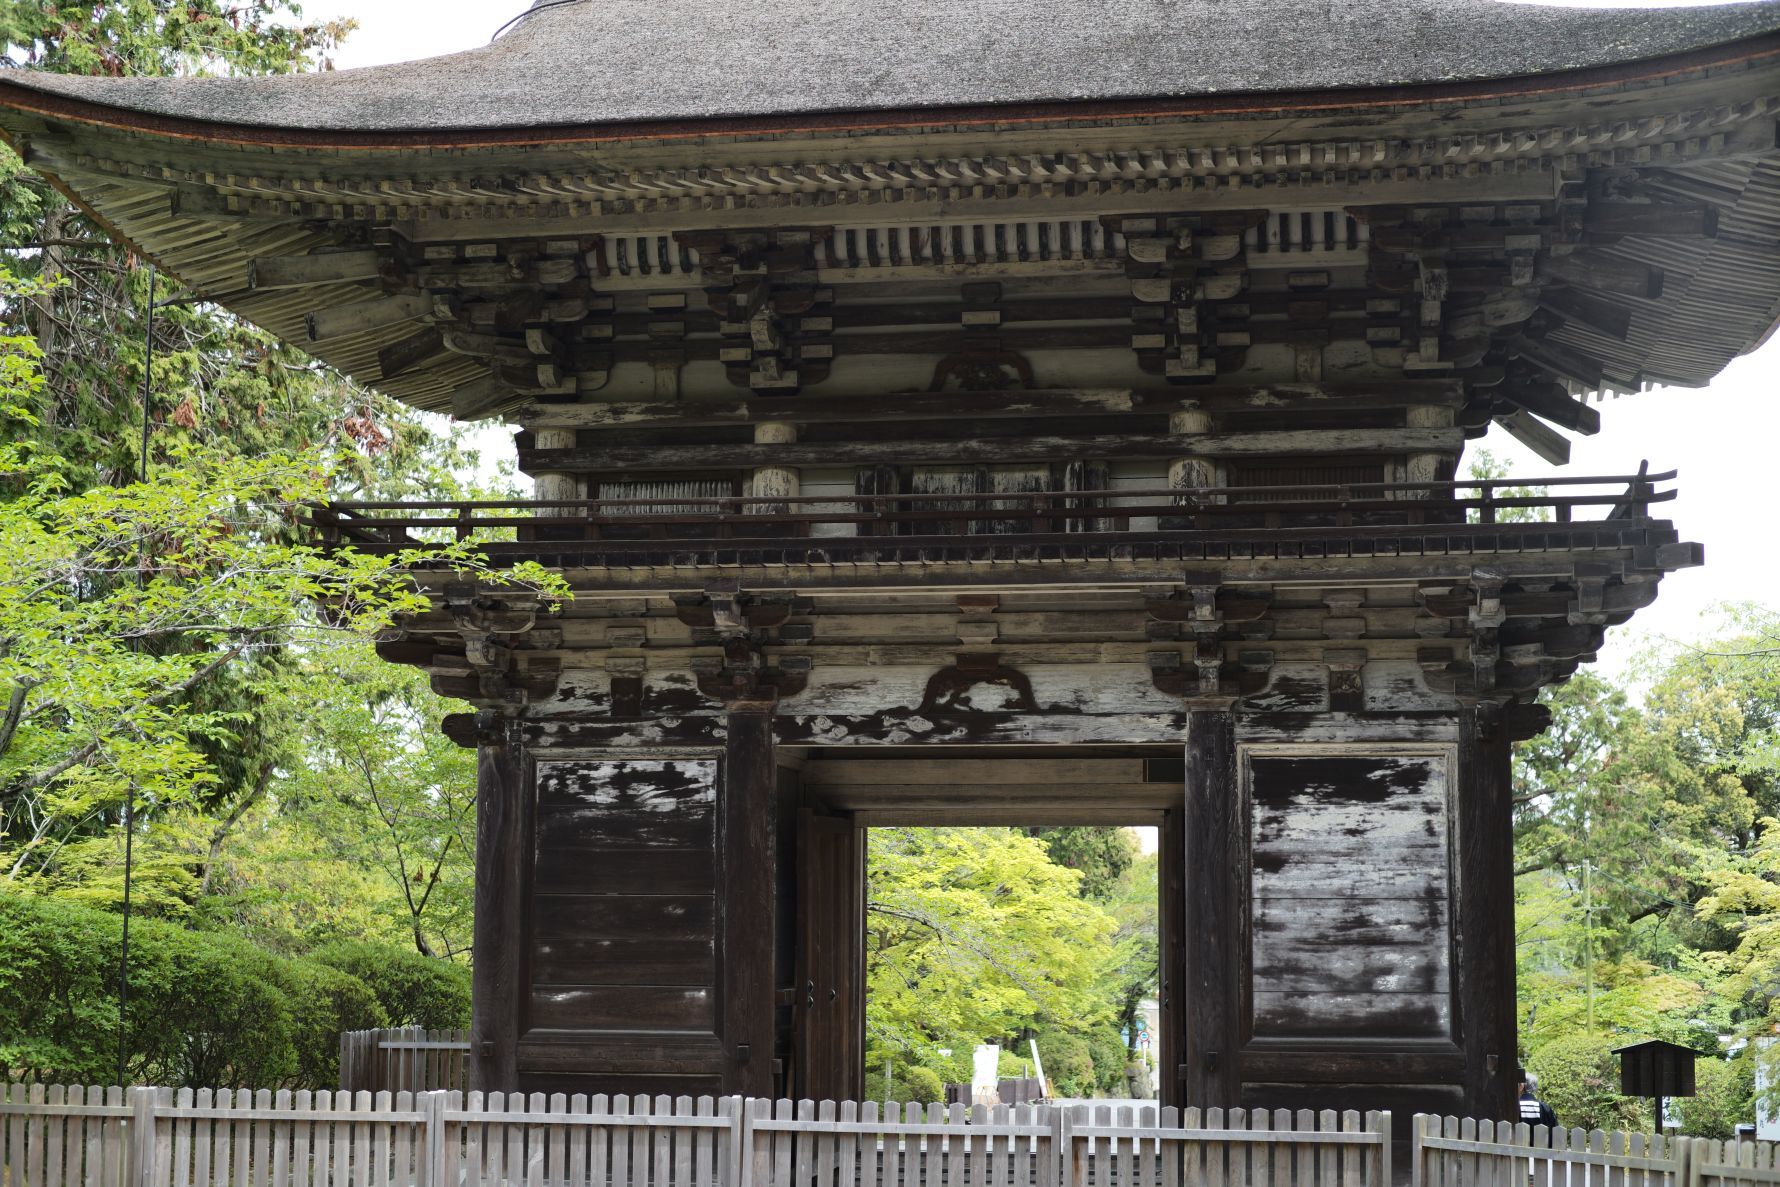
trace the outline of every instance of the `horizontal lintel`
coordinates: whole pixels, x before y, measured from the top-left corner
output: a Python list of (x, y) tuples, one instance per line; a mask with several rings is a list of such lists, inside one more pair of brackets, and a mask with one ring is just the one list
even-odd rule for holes
[(654, 425), (711, 426), (783, 420), (801, 423), (925, 420), (938, 416), (1015, 418), (1022, 417), (1166, 413), (1190, 402), (1209, 407), (1271, 411), (1332, 407), (1364, 408), (1418, 405), (1457, 407), (1463, 402), (1463, 384), (1450, 380), (1396, 380), (1367, 384), (1282, 384), (1152, 390), (1079, 388), (983, 392), (923, 392), (870, 395), (812, 392), (788, 399), (650, 402), (596, 402), (526, 405), (512, 418), (525, 428), (628, 428)]

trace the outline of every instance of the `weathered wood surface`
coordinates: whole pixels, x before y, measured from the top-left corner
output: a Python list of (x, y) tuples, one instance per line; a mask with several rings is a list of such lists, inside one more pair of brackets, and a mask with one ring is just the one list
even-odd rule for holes
[(1452, 1036), (1451, 929), (1448, 804), (1449, 759), (1445, 754), (1368, 754), (1310, 747), (1295, 751), (1248, 748), (1245, 755), (1252, 870), (1252, 1007), (1255, 1038), (1353, 1037), (1442, 1038)]
[(339, 1089), (345, 1092), (467, 1090), (470, 1032), (466, 1030), (430, 1030), (419, 1026), (346, 1032), (340, 1035)]
[(1062, 1127), (1061, 1187), (1176, 1187), (1181, 1184), (1252, 1184), (1257, 1187), (1387, 1187), (1392, 1182), (1391, 1115), (1383, 1112), (1285, 1110), (1107, 1105), (1069, 1107)]
[(1239, 915), (1246, 868), (1232, 714), (1224, 709), (1192, 709), (1186, 716), (1184, 814), (1186, 889), (1183, 945), (1184, 989), (1188, 1002), (1183, 1064), (1176, 1072), (1184, 1082), (1184, 1100), (1238, 1103), (1241, 1073), (1239, 1064), (1242, 956)]
[(774, 756), (774, 722), (770, 706), (735, 706), (727, 715), (721, 798), (719, 971), (722, 979), (722, 1035), (732, 1062), (724, 1082), (751, 1095), (764, 1095), (772, 1090), (776, 1039), (774, 1020), (775, 914), (769, 907), (775, 897), (774, 856), (777, 768)]
[[(1384, 1187), (1391, 1182), (1392, 1116), (1382, 1112), (1168, 1108), (1123, 1105), (979, 1107), (677, 1096), (249, 1091), (0, 1084), (0, 1166), (10, 1187), (486, 1187), (551, 1184), (560, 1187), (791, 1187), (815, 1181), (846, 1187), (944, 1187), (961, 1183), (1010, 1187), (1173, 1187), (1194, 1183), (1239, 1183), (1259, 1187)], [(1538, 1127), (1418, 1114), (1408, 1122), (1412, 1180), (1417, 1187), (1534, 1183), (1535, 1187), (1767, 1187), (1780, 1181), (1775, 1145)]]
[[(520, 449), (519, 466), (525, 473), (588, 473), (747, 468), (773, 464), (811, 466), (900, 464), (905, 465), (1148, 457), (1165, 458), (1182, 450), (1181, 441), (1160, 436), (1092, 434), (1064, 437), (1035, 435), (992, 439), (922, 441), (891, 437), (868, 441), (832, 441), (769, 445), (743, 444), (581, 447), (572, 449)], [(1205, 434), (1191, 439), (1192, 452), (1215, 457), (1258, 457), (1282, 454), (1319, 454), (1456, 452), (1464, 445), (1462, 430), (1378, 428)]]
[(500, 730), (498, 739), (481, 745), (478, 752), (477, 825), (471, 1040), (469, 1083), (476, 1088), (516, 1085), (522, 1002), (523, 905), (526, 900), (533, 798), (527, 783), (528, 767), (521, 747), (506, 724), (487, 719), (488, 731)]
[(1501, 711), (1488, 705), (1465, 709), (1460, 715), (1457, 757), (1458, 795), (1456, 801), (1458, 899), (1456, 961), (1463, 974), (1459, 984), (1460, 1038), (1466, 1054), (1465, 1098), (1468, 1111), (1480, 1116), (1509, 1116), (1517, 1088), (1511, 1067), (1515, 1063), (1517, 1012), (1515, 973), (1514, 862), (1512, 744)]
[[(718, 764), (714, 758), (560, 761), (545, 756), (537, 761), (530, 900), (528, 978), (521, 1075), (542, 1071), (537, 1050), (558, 1042), (588, 1053), (610, 1042), (635, 1053), (634, 1039), (646, 1031), (656, 1043), (668, 1032), (709, 1040), (721, 1033), (719, 1016)], [(633, 1063), (627, 1075), (653, 1074)], [(706, 1075), (720, 1077), (722, 1069), (708, 1066)]]
[[(791, 409), (756, 400), (686, 401), (656, 403), (584, 401), (580, 403), (531, 405), (519, 410), (513, 420), (527, 428), (601, 429), (663, 425), (691, 427), (739, 424), (788, 417), (802, 424), (839, 423), (862, 421), (919, 421), (934, 417), (1036, 417), (1165, 413), (1182, 402), (1181, 389), (1084, 389), (854, 395), (838, 399), (839, 392), (801, 401)], [(1400, 407), (1412, 404), (1459, 405), (1463, 392), (1454, 381), (1385, 381), (1369, 384), (1337, 385), (1281, 384), (1214, 388), (1193, 393), (1194, 399), (1228, 407), (1282, 412), (1303, 409)]]
[[(1459, 1187), (1463, 1184), (1494, 1183), (1550, 1187), (1717, 1187), (1728, 1182), (1769, 1183), (1777, 1181), (1771, 1168), (1764, 1177), (1755, 1167), (1758, 1162), (1768, 1169), (1775, 1165), (1772, 1143), (1722, 1143), (1635, 1132), (1552, 1128), (1502, 1121), (1419, 1114), (1412, 1118), (1412, 1182), (1415, 1187)], [(1751, 1174), (1746, 1180), (1739, 1165), (1746, 1162)]]

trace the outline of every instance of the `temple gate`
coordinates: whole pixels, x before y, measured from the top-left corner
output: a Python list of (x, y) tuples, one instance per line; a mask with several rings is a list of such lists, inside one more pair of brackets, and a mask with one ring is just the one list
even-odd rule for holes
[(1554, 463), (1603, 419), (1592, 394), (1702, 383), (1768, 332), (1780, 302), (1779, 5), (1603, 13), (1462, 0), (1436, 5), (1027, 6), (783, 13), (545, 2), (490, 48), (417, 64), (294, 78), (143, 80), (0, 74), (0, 127), (28, 161), (186, 284), (415, 406), (511, 423), (537, 498), (515, 505), (334, 505), (315, 514), (326, 545), (388, 551), (452, 536), (560, 569), (576, 596), (561, 607), (439, 567), (421, 570), (435, 601), (381, 646), (472, 706), (447, 731), (480, 753), (473, 1080), (486, 1089), (857, 1096), (862, 1085), (862, 829), (885, 823), (1153, 823), (1162, 830), (1162, 1095), (1170, 1103), (1505, 1114), (1515, 1062), (1510, 746), (1545, 727), (1537, 690), (1570, 675), (1677, 570), (1703, 557), (1657, 514), (1672, 473), (1564, 479), (1539, 494), (1461, 477), (1466, 443), (1497, 427)]

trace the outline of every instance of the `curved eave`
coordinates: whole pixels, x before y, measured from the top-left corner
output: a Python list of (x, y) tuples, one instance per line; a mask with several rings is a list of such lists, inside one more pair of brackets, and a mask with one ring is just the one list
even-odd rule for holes
[(350, 151), (392, 151), (583, 146), (706, 139), (768, 139), (806, 135), (944, 131), (1070, 124), (1109, 125), (1231, 117), (1314, 115), (1524, 100), (1639, 85), (1648, 86), (1708, 71), (1780, 62), (1780, 31), (1689, 52), (1611, 66), (1465, 82), (1422, 83), (1385, 87), (948, 107), (842, 110), (775, 115), (552, 126), (356, 131), (283, 126), (253, 126), (169, 116), (66, 96), (28, 86), (0, 72), (0, 123), (6, 110), (57, 122), (175, 140), (248, 148)]

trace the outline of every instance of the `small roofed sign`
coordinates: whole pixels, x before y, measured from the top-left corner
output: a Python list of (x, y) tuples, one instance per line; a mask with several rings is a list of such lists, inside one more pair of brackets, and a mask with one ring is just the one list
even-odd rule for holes
[(1652, 1099), (1695, 1095), (1695, 1053), (1692, 1049), (1661, 1040), (1653, 1040), (1616, 1049), (1614, 1053), (1620, 1057), (1621, 1091), (1627, 1095)]

